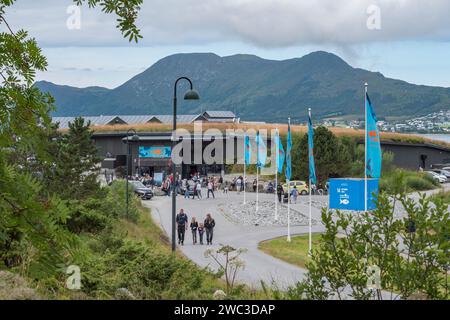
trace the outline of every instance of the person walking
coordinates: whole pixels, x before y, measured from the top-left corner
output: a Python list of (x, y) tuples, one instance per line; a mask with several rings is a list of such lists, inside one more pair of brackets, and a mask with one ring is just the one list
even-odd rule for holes
[(258, 180), (254, 179), (253, 184), (253, 192), (256, 192), (257, 186), (257, 181)]
[(218, 183), (217, 190), (221, 190), (219, 189), (223, 187), (223, 181), (224, 183), (223, 178), (221, 175), (218, 180)]
[(198, 197), (197, 192), (197, 182), (195, 181), (193, 181), (193, 199), (192, 197), (193, 201), (197, 195)]
[(197, 236), (198, 222), (197, 222), (195, 217), (192, 217), (192, 219), (190, 225), (191, 230), (193, 238), (193, 244), (195, 245), (197, 242)]
[(236, 180), (236, 190), (239, 195), (241, 191), (241, 186), (242, 182), (241, 177), (238, 177)]
[(206, 235), (207, 245), (212, 245), (213, 233), (215, 225), (215, 222), (210, 213), (208, 213), (206, 218), (204, 222), (205, 232), (206, 230)]
[(180, 211), (177, 215), (176, 217), (176, 221), (178, 233), (178, 244), (184, 245), (185, 231), (187, 230), (188, 218), (186, 214), (183, 209), (180, 209)]
[(228, 186), (228, 182), (225, 182), (223, 188), (223, 193), (224, 193), (228, 194), (229, 187)]
[(202, 198), (201, 189), (202, 188), (200, 180), (197, 180), (196, 189), (196, 194), (198, 198), (199, 201)]
[(234, 177), (231, 182), (230, 189), (232, 192), (236, 186), (237, 179), (238, 178)]
[(200, 223), (198, 227), (199, 238), (200, 244), (201, 245), (203, 245), (203, 236), (205, 231), (204, 224), (202, 223)]
[(184, 190), (184, 197), (185, 199), (189, 199), (189, 187), (190, 189), (189, 183), (186, 182), (186, 184)]
[(245, 179), (241, 176), (239, 177), (241, 181), (241, 186), (240, 191), (243, 192), (246, 188), (246, 181), (247, 183), (246, 179)]
[(215, 198), (214, 191), (214, 186), (212, 181), (211, 179), (208, 183), (207, 188), (207, 197), (208, 199), (211, 192), (213, 198)]
[(291, 191), (291, 204), (293, 199), (294, 204), (295, 203), (296, 205), (298, 194), (299, 194), (298, 191), (297, 187), (295, 185)]
[(278, 200), (280, 204), (282, 201), (282, 196), (284, 192), (283, 193), (283, 188), (281, 184), (279, 183), (277, 186), (276, 192), (277, 190)]

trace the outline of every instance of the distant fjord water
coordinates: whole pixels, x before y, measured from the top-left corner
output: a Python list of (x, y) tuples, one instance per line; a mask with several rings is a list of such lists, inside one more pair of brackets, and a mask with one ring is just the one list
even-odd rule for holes
[(450, 134), (417, 134), (417, 135), (430, 139), (439, 141), (443, 141), (449, 143), (450, 143)]

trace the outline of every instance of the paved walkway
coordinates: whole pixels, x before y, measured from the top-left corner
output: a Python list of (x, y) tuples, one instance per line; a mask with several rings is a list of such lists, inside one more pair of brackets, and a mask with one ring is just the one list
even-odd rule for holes
[[(215, 269), (215, 265), (210, 258), (204, 258), (204, 252), (209, 248), (218, 248), (218, 244), (230, 245), (236, 248), (244, 248), (248, 250), (242, 256), (246, 265), (245, 269), (238, 274), (238, 281), (258, 287), (262, 281), (271, 284), (273, 280), (281, 288), (294, 284), (305, 275), (305, 270), (277, 259), (258, 250), (258, 245), (261, 241), (287, 235), (287, 227), (258, 227), (238, 225), (230, 221), (219, 211), (218, 204), (233, 201), (243, 201), (243, 196), (232, 192), (225, 194), (218, 192), (215, 199), (192, 200), (181, 197), (177, 197), (177, 212), (183, 207), (190, 220), (193, 215), (200, 221), (204, 219), (207, 213), (211, 213), (216, 222), (216, 226), (213, 241), (213, 246), (199, 245), (193, 245), (190, 230), (186, 232), (185, 245), (178, 248), (190, 259), (202, 267), (208, 266)], [(171, 199), (167, 197), (159, 197), (148, 201), (143, 201), (144, 205), (152, 209), (152, 216), (161, 226), (164, 231), (170, 236), (171, 232)], [(308, 226), (292, 226), (290, 234), (303, 234), (308, 232)], [(260, 194), (260, 200), (273, 200), (274, 195)], [(301, 204), (293, 205), (304, 212), (306, 197), (303, 198)], [(320, 210), (313, 208), (313, 217), (320, 221)], [(323, 226), (313, 226), (313, 232), (323, 232)], [(247, 201), (255, 200), (255, 194), (247, 193)]]
[[(211, 213), (216, 222), (216, 226), (213, 240), (214, 246), (198, 245), (193, 245), (190, 230), (186, 232), (185, 245), (178, 248), (190, 259), (202, 267), (209, 267), (216, 269), (215, 263), (209, 258), (204, 258), (204, 252), (209, 248), (218, 248), (218, 244), (230, 245), (236, 248), (244, 248), (248, 250), (241, 256), (246, 265), (245, 269), (238, 274), (237, 281), (256, 287), (260, 286), (262, 280), (267, 284), (276, 283), (279, 288), (285, 288), (296, 283), (304, 277), (306, 270), (287, 263), (266, 254), (258, 249), (258, 244), (262, 241), (287, 235), (287, 227), (267, 227), (243, 226), (229, 221), (219, 210), (218, 205), (228, 203), (232, 201), (242, 202), (244, 197), (233, 192), (226, 194), (217, 191), (215, 199), (204, 199), (200, 200), (185, 199), (181, 196), (177, 196), (177, 212), (183, 207), (190, 220), (194, 215), (199, 221), (203, 221), (207, 213)], [(156, 197), (149, 201), (143, 201), (144, 205), (152, 209), (152, 216), (170, 238), (171, 232), (171, 197)], [(305, 215), (308, 215), (308, 196), (299, 197), (297, 204), (291, 206)], [(312, 228), (313, 232), (323, 232), (324, 228), (321, 222), (321, 211), (313, 206), (312, 213), (312, 218), (320, 222)], [(308, 234), (308, 226), (291, 226), (291, 234)], [(260, 194), (260, 200), (273, 200), (275, 195)], [(327, 197), (313, 196), (313, 201), (326, 202)], [(256, 195), (252, 193), (247, 193), (247, 201), (255, 200)], [(450, 187), (448, 183), (444, 188), (449, 191)], [(438, 191), (426, 193), (430, 194)]]

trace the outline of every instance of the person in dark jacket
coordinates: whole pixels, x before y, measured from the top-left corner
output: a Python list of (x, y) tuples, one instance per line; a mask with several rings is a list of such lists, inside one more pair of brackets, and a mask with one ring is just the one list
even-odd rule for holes
[(214, 220), (211, 216), (212, 215), (208, 213), (206, 218), (204, 222), (205, 232), (206, 230), (206, 235), (207, 245), (212, 245), (213, 233), (215, 225), (215, 221)]
[(192, 219), (190, 225), (191, 230), (193, 238), (193, 244), (195, 245), (197, 242), (197, 236), (198, 222), (197, 222), (195, 217), (192, 217)]
[(179, 213), (178, 213), (176, 217), (176, 221), (178, 233), (178, 244), (184, 245), (185, 231), (187, 230), (188, 224), (188, 218), (186, 214), (182, 208)]
[(283, 193), (283, 188), (281, 184), (278, 184), (277, 186), (277, 190), (278, 200), (281, 204), (282, 201), (282, 196), (284, 192)]

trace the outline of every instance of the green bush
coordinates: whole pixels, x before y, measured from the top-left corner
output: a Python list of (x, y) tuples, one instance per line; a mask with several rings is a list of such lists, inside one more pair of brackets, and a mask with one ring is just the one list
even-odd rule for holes
[(406, 177), (406, 181), (407, 189), (410, 190), (419, 191), (423, 191), (430, 190), (435, 188), (435, 185), (429, 181), (421, 175), (413, 176), (412, 175)]
[(389, 173), (384, 173), (380, 181), (380, 188), (382, 191), (386, 191), (390, 193), (410, 192), (419, 191), (423, 191), (435, 189), (439, 184), (432, 178), (426, 174), (420, 172), (410, 171), (402, 169), (396, 169)]
[(440, 201), (445, 204), (448, 205), (450, 205), (450, 191), (442, 191), (432, 196), (432, 198), (434, 202), (438, 202)]
[(431, 176), (428, 174), (424, 173), (420, 173), (421, 177), (425, 180), (429, 182), (431, 184), (436, 187), (439, 187), (440, 185), (440, 183)]
[(122, 180), (115, 180), (108, 189), (109, 191), (104, 199), (103, 198), (102, 210), (109, 213), (112, 217), (117, 218), (126, 218), (131, 221), (136, 222), (139, 216), (138, 207), (139, 201), (130, 187), (129, 188), (129, 200), (128, 217), (126, 211), (126, 181)]
[(97, 233), (104, 229), (111, 221), (110, 217), (101, 209), (102, 203), (102, 199), (89, 199), (82, 202), (80, 201), (70, 201), (68, 204), (70, 211), (69, 216), (67, 222), (67, 227), (72, 233), (79, 234), (83, 232)]

